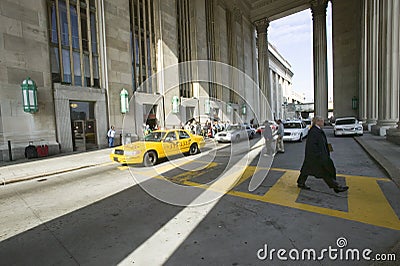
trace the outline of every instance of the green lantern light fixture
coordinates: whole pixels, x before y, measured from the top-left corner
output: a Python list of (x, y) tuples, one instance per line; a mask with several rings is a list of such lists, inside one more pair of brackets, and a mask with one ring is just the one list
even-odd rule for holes
[(230, 114), (232, 113), (232, 108), (233, 110), (232, 105), (231, 103), (228, 103), (227, 108), (227, 113)]
[(244, 103), (242, 106), (242, 115), (246, 115), (247, 113), (247, 107)]
[(34, 113), (38, 111), (37, 90), (37, 88), (35, 82), (28, 77), (28, 78), (23, 81), (21, 85), (23, 101), (23, 105), (24, 111), (30, 113)]
[(358, 109), (358, 99), (355, 95), (352, 99), (352, 109), (354, 110)]
[(172, 101), (172, 113), (177, 114), (175, 113), (179, 113), (179, 97), (177, 96), (173, 96)]
[(120, 93), (121, 112), (123, 114), (129, 112), (129, 95), (127, 90), (123, 88)]
[(210, 100), (209, 99), (205, 99), (204, 108), (205, 109), (204, 113), (206, 114), (210, 114), (210, 106), (211, 108), (210, 104)]

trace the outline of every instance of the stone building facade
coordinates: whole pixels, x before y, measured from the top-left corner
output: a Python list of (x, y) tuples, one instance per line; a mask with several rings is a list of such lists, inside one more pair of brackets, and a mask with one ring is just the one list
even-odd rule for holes
[[(24, 149), (30, 141), (35, 145), (47, 144), (51, 154), (106, 147), (106, 133), (109, 126), (114, 125), (120, 133), (127, 115), (135, 114), (129, 125), (129, 134), (140, 135), (144, 124), (176, 127), (193, 117), (247, 122), (257, 115), (261, 121), (273, 116), (282, 117), (281, 103), (285, 101), (284, 96), (291, 83), (290, 71), (278, 71), (275, 67), (286, 68), (284, 61), (277, 63), (275, 54), (268, 46), (268, 30), (269, 22), (305, 9), (310, 9), (313, 21), (313, 50), (315, 114), (328, 118), (328, 95), (326, 17), (327, 0), (232, 0), (1, 0), (0, 7), (0, 160), (10, 160), (7, 142), (10, 141), (13, 159), (24, 157)], [(400, 3), (396, 0), (334, 0), (332, 4), (333, 46), (333, 75), (335, 116), (358, 116), (377, 134), (388, 135), (388, 140), (400, 139), (399, 120), (399, 60), (400, 29), (399, 24)], [(187, 82), (166, 90), (163, 76), (144, 86), (142, 82), (164, 69), (190, 60), (208, 60), (221, 62), (238, 69), (258, 85), (256, 90), (247, 89), (253, 86), (238, 77), (232, 77), (216, 69), (210, 71), (209, 78), (229, 77), (232, 91), (204, 82)], [(38, 112), (33, 114), (24, 112), (20, 85), (29, 76), (38, 86)], [(178, 70), (175, 79), (184, 80), (200, 73), (183, 64)], [(125, 88), (133, 105), (127, 114), (121, 112), (121, 92)], [(264, 94), (274, 114), (270, 113), (267, 104), (259, 100)], [(173, 110), (177, 98), (179, 111)]]
[[(24, 157), (24, 150), (30, 141), (35, 145), (48, 145), (50, 154), (107, 147), (106, 134), (109, 126), (115, 125), (118, 135), (122, 130), (126, 115), (121, 112), (121, 89), (127, 89), (131, 103), (129, 112), (134, 114), (135, 120), (130, 127), (130, 134), (138, 136), (142, 135), (143, 124), (175, 127), (198, 115), (202, 123), (207, 119), (199, 116), (205, 112), (203, 99), (209, 98), (210, 111), (208, 118), (247, 122), (261, 111), (258, 92), (244, 89), (248, 84), (234, 84), (238, 94), (203, 82), (183, 84), (166, 92), (157, 79), (143, 86), (143, 82), (161, 70), (185, 61), (198, 60), (218, 61), (236, 68), (258, 83), (258, 55), (257, 42), (256, 25), (251, 18), (251, 5), (245, 1), (200, 0), (5, 0), (0, 2), (0, 160), (9, 160), (7, 140), (11, 142), (13, 160)], [(290, 95), (292, 73), (289, 65), (273, 47), (269, 49), (271, 71), (262, 76), (270, 76), (272, 90), (268, 93), (264, 91), (277, 118), (282, 116), (281, 106), (286, 95)], [(28, 77), (35, 81), (38, 88), (38, 112), (33, 114), (24, 112), (22, 107), (21, 82)], [(180, 112), (174, 115), (172, 103), (174, 96), (179, 97)], [(178, 70), (180, 78), (189, 75), (191, 70), (183, 66)], [(235, 119), (234, 113), (240, 114)]]

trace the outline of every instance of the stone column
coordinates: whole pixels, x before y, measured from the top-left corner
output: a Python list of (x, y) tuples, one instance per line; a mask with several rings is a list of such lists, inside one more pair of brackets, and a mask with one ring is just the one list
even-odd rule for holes
[[(259, 83), (260, 89), (267, 99), (267, 101), (271, 107), (271, 99), (268, 97), (270, 88), (269, 73), (269, 66), (268, 43), (268, 37), (267, 31), (269, 24), (269, 20), (265, 18), (257, 21), (255, 23), (258, 39), (258, 63)], [(261, 107), (260, 109), (261, 113), (260, 115), (262, 122), (266, 119), (266, 115), (268, 111), (261, 98)]]
[(387, 29), (391, 31), (388, 32), (387, 39), (388, 41), (387, 46), (389, 47), (385, 54), (388, 61), (385, 65), (389, 67), (391, 71), (384, 76), (386, 77), (391, 77), (388, 88), (390, 89), (390, 94), (393, 98), (393, 106), (392, 110), (393, 114), (392, 118), (397, 117), (397, 127), (387, 130), (387, 140), (400, 144), (400, 21), (399, 17), (400, 11), (400, 2), (397, 0), (389, 0), (383, 4), (386, 4), (386, 9), (383, 9), (380, 14), (384, 15), (385, 22), (388, 24)]
[(359, 94), (359, 110), (358, 115), (359, 120), (366, 124), (367, 116), (367, 80), (368, 76), (367, 55), (368, 38), (367, 29), (368, 29), (367, 24), (367, 1), (363, 0), (361, 4), (362, 8), (362, 12), (361, 17), (362, 15), (361, 23), (362, 21), (361, 30), (361, 43), (360, 66), (360, 71)]
[(366, 123), (370, 132), (371, 127), (377, 123), (378, 97), (378, 24), (379, 15), (378, 12), (378, 0), (366, 0), (365, 4), (366, 6), (366, 24), (367, 28), (366, 35), (366, 40), (367, 44), (366, 49), (366, 58), (365, 62), (367, 66), (366, 67), (367, 75), (366, 79), (367, 93), (367, 119)]
[(315, 109), (314, 111), (315, 115), (322, 116), (326, 121), (328, 117), (328, 88), (327, 65), (327, 41), (326, 18), (327, 0), (314, 0), (311, 4), (311, 8), (313, 20), (313, 58), (314, 80), (314, 101)]
[(382, 136), (386, 136), (386, 130), (390, 128), (396, 127), (399, 116), (399, 100), (400, 78), (400, 57), (399, 53), (400, 39), (400, 22), (399, 18), (400, 10), (400, 1), (396, 0), (379, 0), (379, 34), (378, 43), (379, 55), (378, 62), (379, 66), (378, 73), (378, 109), (379, 109), (377, 125), (372, 128), (373, 134), (378, 134)]

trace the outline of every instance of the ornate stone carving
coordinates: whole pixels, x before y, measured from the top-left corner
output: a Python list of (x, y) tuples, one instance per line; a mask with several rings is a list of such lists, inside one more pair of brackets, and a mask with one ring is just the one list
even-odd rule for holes
[(311, 9), (313, 17), (321, 15), (324, 16), (326, 16), (326, 11), (328, 3), (328, 0), (315, 0), (311, 1)]
[(266, 18), (259, 20), (254, 22), (254, 24), (256, 28), (258, 34), (262, 33), (266, 33), (267, 29), (269, 26), (269, 20)]
[(232, 11), (233, 19), (238, 22), (241, 22), (242, 20), (242, 14), (243, 14), (241, 10), (236, 6), (235, 5)]

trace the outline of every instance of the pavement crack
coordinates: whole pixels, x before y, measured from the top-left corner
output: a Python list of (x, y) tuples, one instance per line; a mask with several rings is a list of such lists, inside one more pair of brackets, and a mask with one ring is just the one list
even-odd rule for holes
[(253, 210), (249, 208), (244, 206), (240, 206), (239, 204), (235, 203), (234, 204), (235, 206), (239, 208), (241, 208), (256, 215), (258, 215), (258, 212)]

